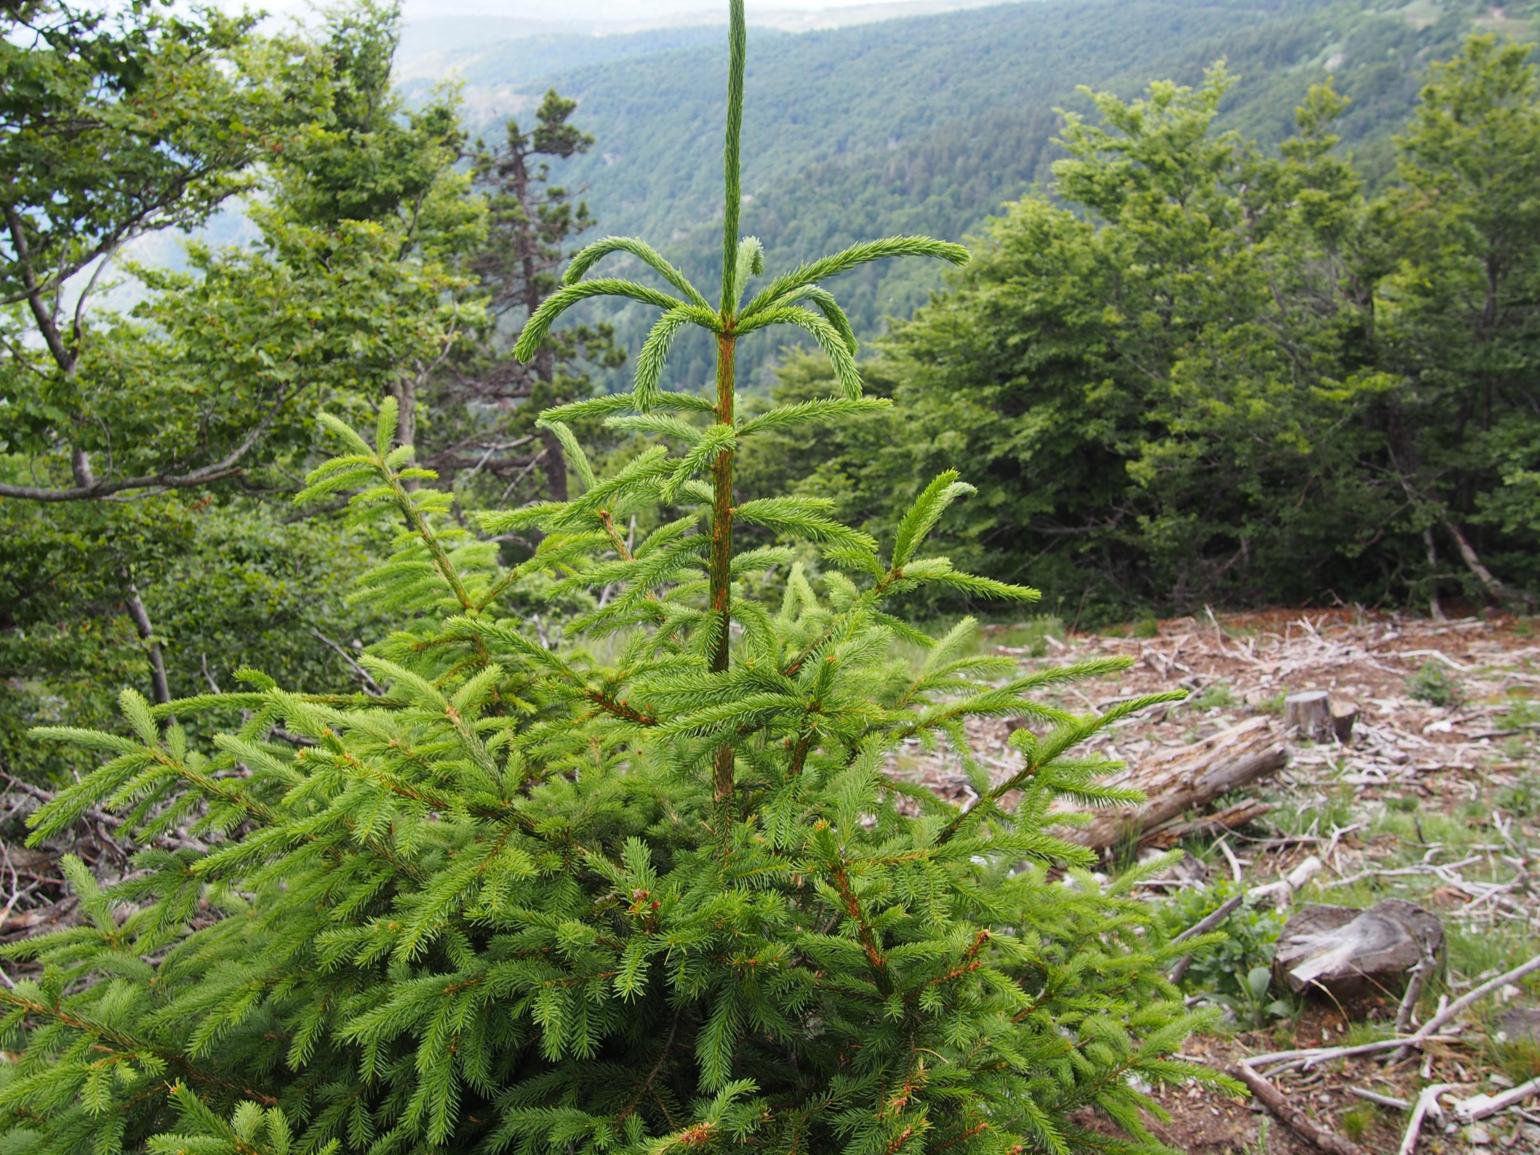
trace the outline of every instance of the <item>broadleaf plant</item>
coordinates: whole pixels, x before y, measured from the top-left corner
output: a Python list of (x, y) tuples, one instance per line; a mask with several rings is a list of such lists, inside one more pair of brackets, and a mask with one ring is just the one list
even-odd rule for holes
[[(864, 406), (847, 323), (821, 282), (863, 261), (900, 254), (963, 260), (960, 247), (908, 236), (869, 243), (777, 276), (740, 306), (763, 261), (757, 242), (739, 237), (738, 135), (742, 106), (745, 13), (732, 3), (722, 291), (716, 308), (643, 241), (604, 240), (577, 255), (569, 281), (527, 323), (518, 352), (531, 357), (563, 308), (595, 294), (649, 300), (663, 310), (630, 394), (580, 401), (545, 414), (578, 482), (571, 499), (481, 515), (486, 532), (540, 529), (539, 548), (516, 566), (467, 529), (405, 445), (389, 401), (371, 438), (328, 418), (342, 452), (313, 472), (302, 500), (349, 493), (353, 518), (401, 524), (393, 554), (361, 580), (360, 594), (400, 624), (358, 660), (369, 681), (357, 696), (293, 694), (248, 671), (244, 689), (151, 706), (129, 690), (122, 700), (133, 738), (63, 728), (48, 735), (108, 760), (33, 816), (37, 838), (105, 809), (144, 845), (126, 878), (106, 888), (71, 862), (83, 922), (0, 951), (33, 969), (0, 996), (0, 1149), (10, 1155), (198, 1152), (202, 1155), (564, 1155), (685, 1151), (861, 1154), (1164, 1151), (1145, 1126), (1148, 1083), (1204, 1076), (1172, 1056), (1196, 1023), (1161, 971), (1194, 944), (1169, 945), (1123, 879), (1105, 885), (1063, 830), (1076, 816), (1053, 804), (1116, 805), (1131, 795), (1097, 783), (1112, 764), (1073, 753), (1088, 737), (1164, 694), (1079, 717), (1039, 700), (1043, 688), (1119, 668), (1105, 661), (1024, 675), (1007, 659), (979, 655), (972, 620), (932, 639), (898, 615), (903, 594), (936, 583), (979, 597), (1031, 602), (1035, 591), (964, 574), (924, 545), (948, 506), (971, 491), (950, 471), (922, 489), (888, 554), (814, 498), (734, 495), (733, 460), (745, 436), (794, 421), (839, 421)], [(737, 421), (734, 403), (735, 342), (777, 323), (810, 330), (835, 361), (842, 395)], [(710, 328), (719, 348), (715, 399), (663, 388), (668, 340), (685, 323)], [(684, 446), (677, 456), (658, 445), (599, 475), (564, 422), (581, 413)], [(956, 806), (904, 777), (894, 755), (910, 740), (954, 745), (974, 798)], [(1024, 717), (1003, 777), (969, 751), (965, 723), (975, 716)], [(681, 295), (583, 273), (615, 251), (641, 259)], [(520, 621), (501, 608), (543, 598), (580, 611)], [(758, 526), (761, 544), (735, 548), (734, 521)], [(240, 724), (201, 742), (203, 718)]]

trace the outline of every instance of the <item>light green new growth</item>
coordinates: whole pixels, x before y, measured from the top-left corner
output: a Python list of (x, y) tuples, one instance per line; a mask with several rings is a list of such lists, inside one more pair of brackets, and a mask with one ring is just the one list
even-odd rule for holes
[[(715, 419), (728, 434), (697, 441), (662, 495), (672, 502), (689, 476), (710, 466), (712, 479), (711, 562), (709, 570), (709, 606), (719, 618), (712, 653), (713, 672), (728, 670), (732, 580), (733, 476), (736, 385), (734, 348), (740, 336), (777, 325), (798, 326), (810, 334), (829, 357), (846, 401), (860, 399), (863, 385), (854, 358), (857, 343), (844, 311), (818, 283), (860, 264), (891, 256), (922, 255), (964, 264), (968, 252), (961, 246), (919, 237), (897, 237), (865, 242), (777, 277), (747, 307), (739, 308), (748, 281), (763, 270), (763, 251), (757, 238), (739, 236), (741, 200), (741, 136), (746, 40), (743, 0), (731, 0), (726, 134), (724, 148), (724, 222), (720, 306), (713, 315), (702, 294), (671, 264), (643, 241), (608, 237), (578, 253), (563, 278), (564, 287), (543, 303), (523, 330), (514, 352), (523, 361), (533, 358), (556, 318), (569, 307), (591, 296), (621, 296), (650, 303), (666, 310), (650, 332), (635, 365), (633, 403), (644, 414), (658, 404), (669, 350), (680, 328), (693, 324), (714, 335), (717, 347)], [(695, 304), (687, 305), (628, 281), (580, 279), (603, 257), (616, 252), (630, 253), (661, 274)], [(724, 743), (715, 754), (715, 790), (725, 815), (730, 813), (734, 786), (732, 746)], [(817, 521), (788, 522), (783, 519), (770, 527), (829, 541), (826, 529)], [(1035, 597), (1029, 590), (1011, 594), (1001, 585), (996, 596)], [(816, 311), (792, 304), (799, 299), (813, 302)]]
[[(666, 1152), (873, 1155), (1157, 1152), (1145, 1084), (1210, 1076), (1172, 1057), (1196, 1023), (1162, 971), (1197, 942), (1168, 943), (1123, 882), (1105, 889), (1060, 828), (1077, 820), (1057, 802), (1103, 807), (1135, 797), (1097, 781), (1116, 764), (1073, 754), (1087, 739), (1163, 694), (1082, 717), (1036, 699), (1046, 689), (1123, 667), (1108, 660), (1027, 673), (1002, 657), (982, 656), (971, 618), (935, 640), (901, 619), (896, 602), (925, 586), (1026, 603), (1036, 591), (971, 575), (925, 548), (948, 507), (973, 491), (949, 470), (921, 491), (887, 552), (816, 497), (734, 494), (733, 459), (751, 435), (800, 422), (837, 422), (881, 404), (861, 398), (853, 335), (822, 281), (867, 260), (906, 253), (963, 260), (961, 248), (915, 237), (873, 242), (793, 270), (739, 306), (763, 256), (737, 225), (745, 13), (731, 5), (722, 294), (715, 311), (653, 248), (627, 237), (589, 245), (518, 341), (528, 358), (565, 307), (597, 294), (647, 301), (663, 311), (629, 394), (575, 402), (544, 415), (577, 483), (573, 498), (479, 515), (486, 533), (541, 536), (517, 565), (475, 534), (396, 436), (396, 412), (383, 405), (372, 440), (328, 417), (342, 454), (312, 471), (301, 501), (349, 493), (352, 518), (399, 527), (391, 555), (361, 579), (359, 596), (392, 615), (397, 629), (358, 658), (370, 681), (356, 697), (293, 694), (248, 671), (244, 689), (152, 706), (126, 692), (129, 738), (62, 729), (47, 735), (106, 760), (34, 817), (39, 838), (102, 808), (144, 843), (127, 878), (106, 889), (70, 863), (85, 921), (0, 951), (42, 970), (0, 993), (0, 1146), (7, 1155), (662, 1155)], [(780, 322), (810, 330), (835, 364), (841, 393), (740, 420), (734, 411), (736, 341)], [(686, 323), (708, 329), (719, 349), (713, 399), (663, 387), (669, 340)], [(596, 470), (568, 423), (582, 418), (672, 442)], [(961, 804), (904, 775), (908, 742), (952, 748)], [(970, 719), (1023, 718), (1004, 776), (971, 752)], [(681, 296), (584, 273), (611, 252), (639, 258)]]

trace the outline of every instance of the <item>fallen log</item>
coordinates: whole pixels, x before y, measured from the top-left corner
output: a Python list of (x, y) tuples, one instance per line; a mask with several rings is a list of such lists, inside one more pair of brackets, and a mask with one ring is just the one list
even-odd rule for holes
[(1201, 809), (1214, 799), (1281, 770), (1288, 760), (1287, 750), (1271, 718), (1257, 717), (1215, 734), (1191, 746), (1149, 757), (1104, 780), (1107, 785), (1138, 789), (1146, 799), (1131, 809), (1119, 808), (1097, 814), (1088, 824), (1064, 833), (1066, 840), (1097, 850), (1105, 850), (1124, 842), (1139, 840), (1145, 832), (1176, 819), (1188, 811)]
[(1141, 837), (1141, 847), (1168, 849), (1184, 839), (1198, 837), (1215, 837), (1244, 826), (1269, 813), (1275, 808), (1274, 804), (1255, 799), (1243, 801), (1214, 814), (1185, 821), (1177, 821), (1146, 830)]

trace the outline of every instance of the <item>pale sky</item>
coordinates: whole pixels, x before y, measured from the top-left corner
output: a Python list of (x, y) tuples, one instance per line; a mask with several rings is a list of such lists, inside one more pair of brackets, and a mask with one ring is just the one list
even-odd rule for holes
[[(498, 0), (403, 0), (403, 11), (408, 22), (479, 17), (507, 20), (528, 20), (536, 24), (617, 25), (666, 23), (675, 16), (697, 22), (701, 16), (719, 13), (725, 21), (727, 3), (723, 0)], [(756, 11), (767, 16), (800, 12), (815, 13), (854, 8), (906, 8), (904, 0), (749, 0), (749, 22), (755, 21)], [(303, 15), (318, 6), (310, 0), (215, 0), (225, 8), (259, 7), (277, 16)], [(981, 0), (952, 0), (958, 6), (972, 6)], [(936, 7), (954, 6), (944, 2)]]

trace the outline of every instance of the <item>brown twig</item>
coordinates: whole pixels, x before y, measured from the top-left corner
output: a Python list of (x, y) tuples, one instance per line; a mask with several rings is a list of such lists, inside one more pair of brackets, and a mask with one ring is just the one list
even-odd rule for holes
[[(0, 770), (0, 775), (10, 787), (45, 804), (52, 802), (56, 796), (53, 792), (18, 779), (5, 770)], [(154, 836), (152, 842), (168, 849), (187, 849), (205, 853), (209, 848), (199, 841), (166, 834)], [(81, 818), (118, 830), (125, 826), (125, 821), (117, 816), (93, 807), (88, 807), (81, 814)]]
[(1230, 1073), (1245, 1084), (1257, 1099), (1276, 1117), (1298, 1135), (1320, 1150), (1331, 1155), (1367, 1155), (1362, 1147), (1320, 1126), (1300, 1109), (1289, 1103), (1278, 1088), (1242, 1061), (1230, 1068)]

